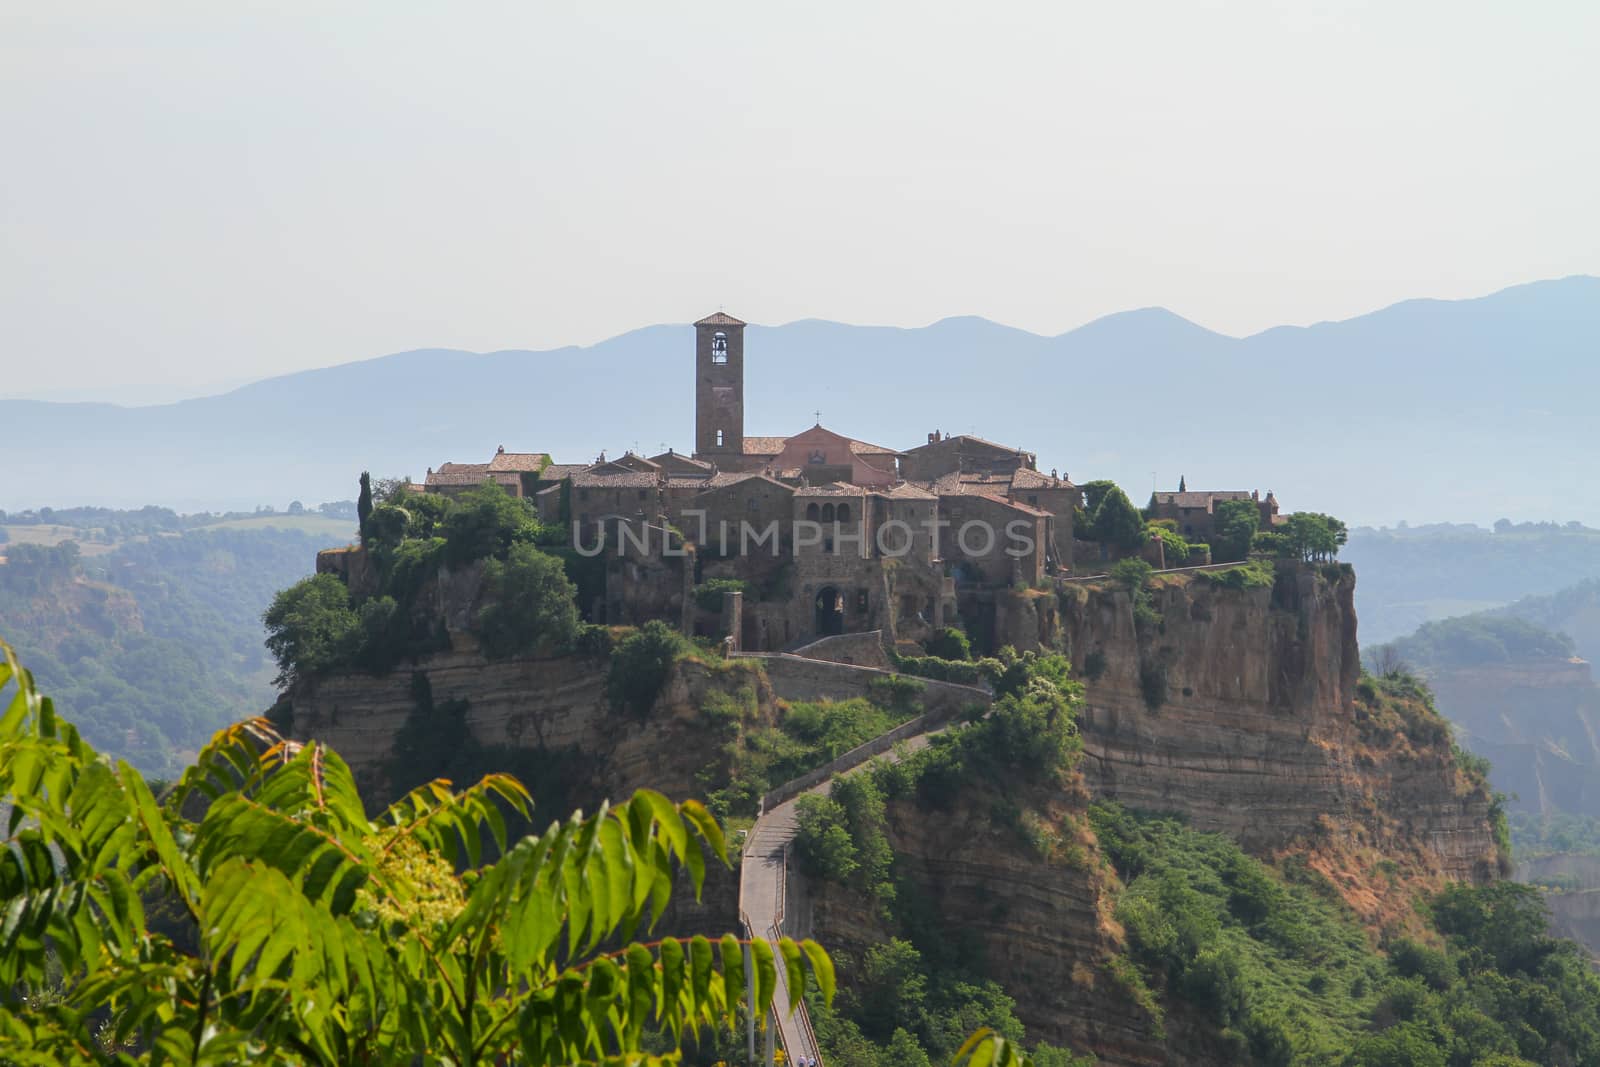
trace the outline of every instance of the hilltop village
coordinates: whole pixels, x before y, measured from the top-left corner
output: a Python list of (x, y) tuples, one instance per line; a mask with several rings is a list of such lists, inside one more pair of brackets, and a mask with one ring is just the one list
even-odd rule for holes
[(925, 442), (901, 450), (814, 426), (789, 436), (747, 435), (744, 416), (745, 323), (721, 311), (694, 323), (695, 429), (692, 453), (599, 455), (593, 463), (558, 463), (548, 453), (499, 450), (486, 463), (443, 463), (412, 489), (455, 495), (487, 483), (535, 503), (541, 521), (569, 530), (578, 553), (604, 561), (605, 581), (588, 589), (582, 609), (592, 622), (635, 624), (662, 617), (692, 633), (725, 635), (742, 651), (777, 650), (831, 635), (881, 630), (891, 641), (921, 641), (958, 620), (978, 641), (996, 632), (996, 595), (1015, 588), (1032, 588), (1082, 572), (1099, 573), (1121, 555), (1140, 555), (1158, 569), (1210, 563), (1208, 545), (1219, 504), (1248, 498), (1258, 506), (1263, 529), (1279, 521), (1276, 498), (1243, 491), (1155, 493), (1146, 516), (1196, 544), (1178, 560), (1154, 527), (1148, 541), (1122, 546), (1075, 537), (1085, 492), (1060, 470), (1040, 471), (1035, 453), (967, 434), (928, 433)]

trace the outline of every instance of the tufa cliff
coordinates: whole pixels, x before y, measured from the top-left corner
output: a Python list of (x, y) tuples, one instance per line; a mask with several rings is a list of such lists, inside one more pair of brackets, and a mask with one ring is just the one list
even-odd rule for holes
[[(926, 923), (977, 945), (987, 975), (1008, 986), (1031, 1039), (1067, 1045), (1113, 1065), (1227, 1062), (1203, 1053), (1215, 1036), (1178, 1009), (1161, 1015), (1125, 967), (1125, 935), (1113, 916), (1118, 885), (1084, 816), (1094, 799), (1183, 815), (1196, 829), (1221, 831), (1269, 863), (1295, 857), (1326, 878), (1374, 934), (1407, 925), (1417, 895), (1451, 879), (1492, 880), (1502, 867), (1489, 793), (1453, 761), (1447, 726), (1422, 700), (1373, 688), (1359, 676), (1352, 574), (1347, 568), (1284, 567), (1260, 582), (1234, 584), (1194, 574), (1159, 574), (1137, 593), (1108, 580), (1067, 583), (1058, 592), (1018, 591), (997, 609), (997, 633), (1069, 656), (1085, 690), (1079, 721), (1083, 754), (1073, 775), (1027, 803), (1038, 831), (1030, 841), (996, 820), (997, 798), (969, 784), (932, 815), (902, 797), (887, 805), (886, 830), (901, 881)], [(676, 796), (702, 795), (719, 784), (717, 728), (704, 709), (713, 700), (735, 699), (758, 722), (784, 715), (783, 681), (754, 659), (707, 663), (682, 659), (647, 716), (613, 710), (606, 696), (602, 661), (577, 656), (492, 662), (459, 647), (385, 676), (345, 675), (309, 680), (284, 697), (295, 735), (327, 741), (346, 757), (375, 796), (388, 789), (387, 766), (422, 697), (459, 715), (467, 736), (501, 753), (540, 749), (582, 769), (575, 804), (646, 785)], [(891, 934), (879, 907), (856, 891), (798, 881), (790, 887), (793, 933), (814, 936), (838, 953), (847, 982), (850, 962)], [(739, 917), (724, 885), (678, 921), (696, 927), (731, 929)]]

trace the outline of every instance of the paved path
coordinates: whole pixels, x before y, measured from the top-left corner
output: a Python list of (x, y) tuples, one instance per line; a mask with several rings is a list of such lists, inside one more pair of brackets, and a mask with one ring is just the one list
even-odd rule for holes
[[(801, 795), (827, 794), (835, 778), (856, 773), (870, 766), (875, 757), (864, 753), (859, 762), (761, 814), (746, 838), (741, 866), (740, 909), (749, 936), (774, 940), (785, 934), (785, 898), (791, 847), (798, 830), (797, 803)], [(799, 1056), (821, 1064), (821, 1058), (803, 1001), (792, 1015), (786, 1009), (788, 998), (786, 971), (780, 963), (774, 1002), (779, 1034), (789, 1063), (794, 1064)], [(957, 724), (947, 722), (906, 739), (890, 751), (876, 755), (876, 759), (892, 762), (928, 746), (931, 737)]]

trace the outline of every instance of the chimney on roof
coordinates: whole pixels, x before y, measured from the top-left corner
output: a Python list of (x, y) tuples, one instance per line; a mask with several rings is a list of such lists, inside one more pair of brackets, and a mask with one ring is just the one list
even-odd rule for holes
[(505, 451), (503, 444), (497, 447), (497, 454), (503, 454)]
[(1260, 498), (1258, 490), (1252, 490), (1251, 499), (1258, 502)]

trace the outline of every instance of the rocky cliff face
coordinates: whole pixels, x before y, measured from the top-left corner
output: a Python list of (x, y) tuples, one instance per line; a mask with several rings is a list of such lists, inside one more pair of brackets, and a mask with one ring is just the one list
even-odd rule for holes
[(1498, 859), (1489, 819), (1489, 795), (1467, 786), (1451, 758), (1447, 736), (1423, 745), (1365, 727), (1357, 706), (1359, 667), (1353, 574), (1343, 569), (1282, 569), (1271, 587), (1236, 589), (1213, 584), (1198, 576), (1159, 577), (1151, 598), (1160, 623), (1136, 626), (1131, 595), (1109, 584), (1079, 587), (1062, 600), (1061, 639), (1087, 685), (1081, 724), (1085, 750), (1083, 772), (1090, 792), (1137, 809), (1179, 812), (1199, 828), (1224, 832), (1252, 852), (1271, 853), (1337, 834), (1383, 848), (1417, 846), (1421, 859), (1449, 878), (1490, 878)]
[[(934, 921), (979, 941), (989, 974), (1010, 988), (1030, 1037), (1093, 1052), (1106, 1065), (1227, 1062), (1205, 1052), (1210, 1034), (1169, 1012), (1165, 1034), (1118, 973), (1123, 933), (1111, 916), (1115, 887), (1082, 816), (1088, 801), (1101, 796), (1135, 808), (1180, 812), (1199, 828), (1224, 832), (1263, 857), (1304, 854), (1375, 929), (1405, 919), (1415, 893), (1451, 878), (1493, 878), (1498, 862), (1486, 791), (1459, 771), (1437, 718), (1411, 719), (1360, 686), (1352, 576), (1346, 570), (1284, 570), (1270, 588), (1231, 589), (1180, 576), (1160, 577), (1151, 602), (1161, 622), (1137, 624), (1131, 594), (1109, 583), (1077, 585), (1060, 595), (1027, 592), (1026, 628), (1039, 644), (1068, 652), (1087, 689), (1080, 721), (1085, 750), (1077, 780), (1057, 795), (1037, 799), (1065, 837), (1047, 856), (996, 828), (983, 795), (964, 796), (949, 814), (929, 816), (904, 803), (890, 805), (889, 832), (898, 863)], [(594, 788), (613, 796), (644, 784), (679, 797), (704, 792), (696, 776), (714, 757), (716, 744), (698, 711), (713, 693), (751, 700), (762, 717), (778, 714), (770, 685), (754, 663), (728, 668), (682, 663), (649, 717), (615, 713), (606, 701), (599, 663), (578, 658), (486, 662), (475, 653), (453, 652), (421, 663), (436, 702), (465, 699), (471, 734), (486, 743), (566, 749), (595, 757)], [(382, 678), (347, 676), (311, 682), (291, 695), (295, 734), (327, 740), (351, 761), (369, 789), (387, 785), (375, 776), (415, 704), (409, 672)], [(846, 977), (850, 959), (887, 936), (873, 903), (831, 886), (792, 887), (790, 909), (806, 932), (839, 953)], [(716, 882), (705, 909), (686, 909), (670, 926), (731, 930), (738, 921), (724, 882)]]
[[(899, 874), (915, 887), (922, 903), (951, 937), (974, 941), (988, 973), (1016, 997), (1016, 1013), (1033, 1041), (1043, 1040), (1093, 1054), (1105, 1065), (1150, 1066), (1170, 1062), (1159, 1022), (1116, 976), (1112, 961), (1123, 949), (1121, 929), (1112, 918), (1111, 876), (1101, 865), (1092, 843), (1072, 842), (1044, 857), (998, 832), (980, 798), (967, 797), (951, 811), (931, 819), (909, 802), (890, 805), (888, 832)], [(802, 926), (842, 958), (847, 981), (850, 963), (889, 936), (872, 905), (856, 893), (831, 884), (813, 884), (791, 897), (790, 911), (799, 910)], [(1072, 825), (1086, 798), (1079, 795), (1055, 798), (1051, 805), (1065, 824)]]
[(445, 652), (384, 676), (345, 674), (309, 680), (288, 694), (294, 737), (327, 742), (351, 764), (366, 796), (381, 798), (389, 792), (387, 769), (396, 737), (417, 710), (417, 675), (426, 679), (434, 705), (464, 700), (466, 728), (479, 743), (580, 754), (595, 771), (588, 785), (594, 797), (624, 796), (645, 785), (675, 798), (702, 794), (696, 775), (718, 756), (717, 744), (700, 712), (712, 691), (739, 701), (768, 722), (777, 710), (770, 686), (755, 666), (738, 661), (713, 666), (686, 659), (678, 663), (647, 717), (613, 710), (606, 694), (602, 662), (587, 657), (521, 658), (491, 663), (475, 652)]
[(1600, 816), (1600, 686), (1595, 686), (1587, 660), (1551, 658), (1540, 660), (1441, 668), (1428, 675), (1441, 711), (1467, 733), (1467, 746), (1492, 760), (1494, 786), (1509, 797), (1511, 809), (1546, 814), (1560, 812)]

